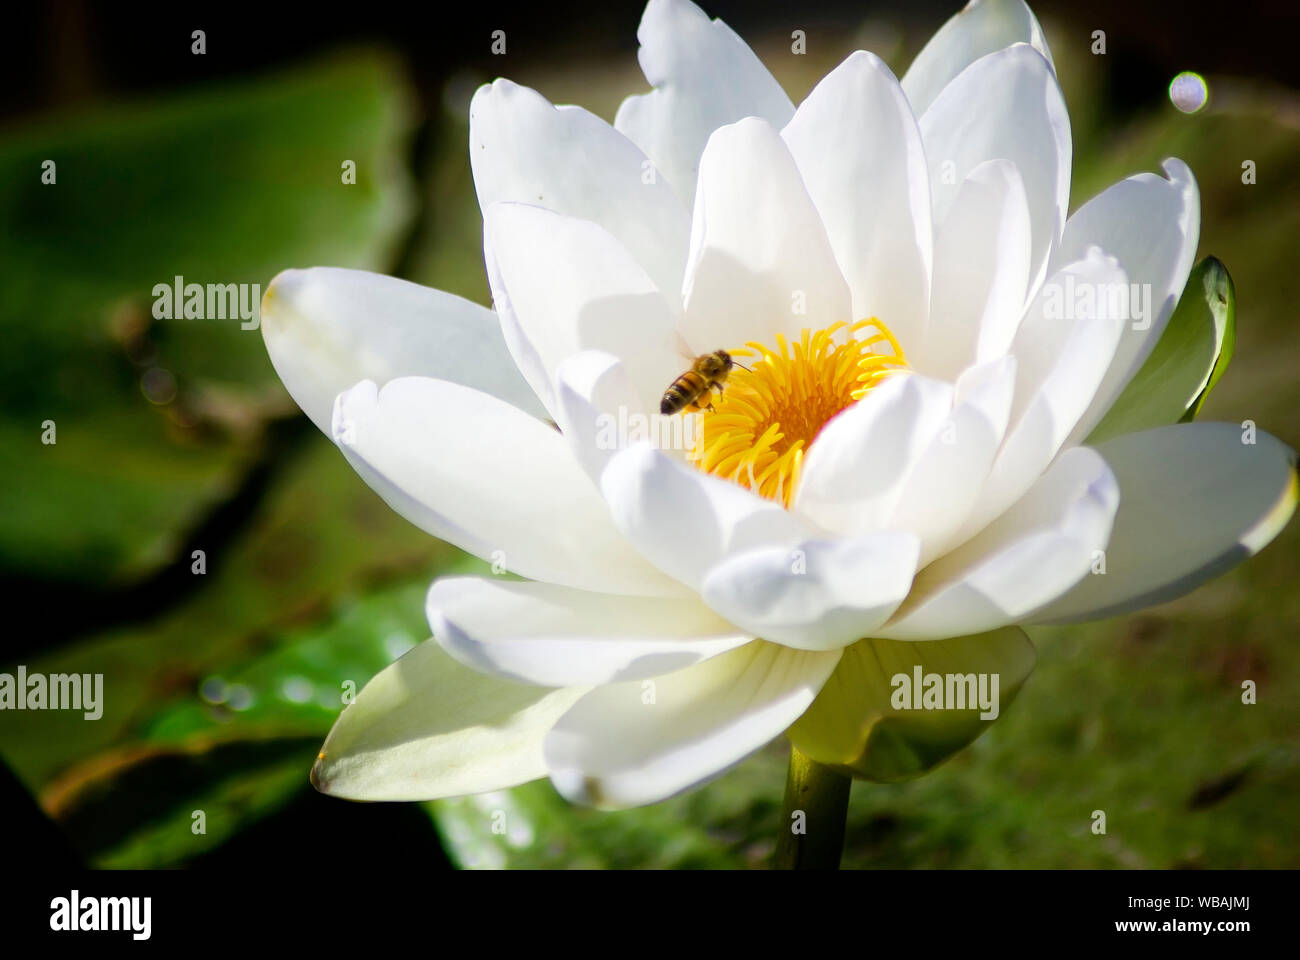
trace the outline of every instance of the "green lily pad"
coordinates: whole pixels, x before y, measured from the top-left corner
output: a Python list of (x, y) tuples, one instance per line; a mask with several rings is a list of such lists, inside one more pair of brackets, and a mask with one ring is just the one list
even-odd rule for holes
[[(422, 579), (343, 601), (335, 613), (320, 623), (294, 628), (268, 640), (266, 653), (215, 670), (155, 706), (150, 719), (127, 728), (135, 738), (80, 759), (59, 773), (41, 792), (42, 804), (81, 852), (101, 868), (170, 866), (199, 857), (258, 820), (272, 814), (307, 786), (309, 772), (322, 742), (343, 707), (344, 698), (426, 634), (422, 603), (428, 580)], [(192, 830), (195, 810), (204, 811), (204, 833)], [(27, 733), (39, 738), (48, 724), (36, 722)]]
[(1123, 434), (1193, 419), (1229, 364), (1235, 341), (1235, 291), (1226, 267), (1214, 257), (1207, 257), (1191, 272), (1180, 300), (1157, 344), (1140, 369), (1086, 441), (1091, 444)]
[[(322, 743), (351, 693), (427, 635), (422, 603), (429, 581), (421, 578), (344, 600), (323, 620), (287, 630), (264, 641), (266, 651), (216, 669), (153, 706), (153, 716), (122, 731), (133, 738), (77, 760), (49, 782), (41, 792), (42, 803), (79, 850), (101, 868), (169, 867), (202, 856), (255, 822), (273, 814), (307, 786), (309, 773)], [(471, 558), (447, 566), (447, 572), (476, 573), (487, 565)], [(50, 725), (41, 718), (27, 725), (28, 739), (41, 743)], [(205, 833), (193, 831), (194, 810), (204, 810)]]
[[(7, 348), (0, 352), (0, 470), (15, 481), (22, 508), (0, 515), (0, 567), (24, 578), (66, 579), (102, 587), (132, 582), (158, 570), (213, 505), (230, 496), (262, 450), (266, 419), (294, 411), (277, 382), (256, 328), (259, 288), (283, 267), (323, 263), (379, 269), (391, 262), (408, 218), (410, 187), (400, 160), (409, 140), (404, 87), (394, 63), (380, 56), (359, 56), (259, 80), (46, 122), (0, 140), (0, 326)], [(172, 286), (179, 275), (187, 284), (241, 284), (253, 318), (184, 318), (161, 308), (154, 287)], [(343, 161), (356, 162), (356, 184), (342, 182)]]
[[(818, 698), (788, 732), (791, 741), (808, 757), (866, 780), (892, 782), (913, 778), (935, 767), (976, 739), (1008, 706), (1032, 671), (1036, 657), (1032, 643), (1020, 628), (1010, 627), (982, 634), (936, 641), (911, 642), (866, 638), (849, 647)], [(966, 709), (952, 709), (956, 701), (948, 700), (948, 709), (928, 709), (922, 695), (933, 674), (960, 694)], [(986, 718), (976, 704), (980, 674), (989, 677), (986, 692), (993, 695), (992, 682), (996, 676), (997, 689)], [(967, 677), (978, 685), (970, 688), (944, 678)]]
[(77, 849), (98, 869), (137, 869), (175, 866), (211, 850), (280, 807), (304, 786), (304, 760), (314, 748), (315, 738), (213, 740), (199, 736), (182, 745), (137, 746), (108, 753), (67, 781), (57, 795), (47, 795), (43, 801)]
[[(213, 672), (202, 679), (191, 695), (162, 711), (143, 727), (142, 734), (148, 740), (180, 742), (197, 733), (271, 732), (276, 735), (311, 734), (324, 738), (345, 704), (344, 696), (354, 696), (372, 676), (428, 636), (422, 607), (429, 580), (424, 578), (347, 600), (325, 621), (290, 630), (275, 640), (266, 653)], [(312, 750), (304, 778), (316, 753)]]
[[(392, 659), (386, 639), (396, 651), (399, 635), (425, 639), (423, 595), (435, 570), (477, 570), (482, 564), (431, 538), (392, 512), (354, 473), (337, 450), (303, 420), (303, 451), (296, 451), (275, 474), (241, 535), (206, 554), (207, 574), (194, 575), (194, 590), (149, 622), (111, 627), (25, 661), (29, 673), (101, 673), (104, 677), (103, 716), (91, 723), (70, 711), (0, 712), (0, 750), (21, 780), (37, 790), (96, 752), (145, 738), (178, 742), (194, 732), (240, 726), (285, 734), (310, 732), (323, 739), (335, 713), (316, 705), (315, 687), (353, 678), (358, 688)], [(244, 710), (234, 710), (228, 701), (209, 705), (199, 694), (205, 680), (214, 677), (229, 687), (241, 683), (255, 698)], [(314, 686), (310, 702), (300, 704), (280, 696), (284, 681), (300, 673)]]

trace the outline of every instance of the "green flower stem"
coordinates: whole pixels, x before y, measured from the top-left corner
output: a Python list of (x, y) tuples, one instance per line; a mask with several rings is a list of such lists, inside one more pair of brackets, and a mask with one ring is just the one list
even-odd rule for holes
[(779, 837), (772, 865), (778, 869), (838, 869), (842, 854), (851, 778), (846, 774), (812, 760), (792, 745), (781, 817)]

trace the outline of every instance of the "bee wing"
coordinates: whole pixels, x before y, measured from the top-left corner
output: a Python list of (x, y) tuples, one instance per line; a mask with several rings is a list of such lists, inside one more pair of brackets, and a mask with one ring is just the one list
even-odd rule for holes
[(692, 365), (695, 358), (695, 354), (691, 350), (679, 330), (674, 329), (673, 334), (673, 342), (674, 348), (683, 361), (683, 367), (688, 368)]

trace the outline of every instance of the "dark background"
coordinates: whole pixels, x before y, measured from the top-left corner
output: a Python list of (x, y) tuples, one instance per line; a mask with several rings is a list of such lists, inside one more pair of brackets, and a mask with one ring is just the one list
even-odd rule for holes
[[(163, 90), (280, 65), (334, 46), (376, 40), (405, 54), (420, 92), (437, 91), (448, 76), (465, 67), (491, 74), (495, 68), (486, 37), (499, 28), (511, 38), (513, 61), (568, 59), (594, 53), (635, 55), (635, 30), (644, 4), (631, 0), (595, 3), (494, 0), (489, 3), (352, 3), (337, 7), (271, 3), (99, 4), (68, 0), (10, 5), (5, 14), (7, 38), (0, 91), (0, 116), (6, 121), (97, 98)], [(1300, 57), (1296, 53), (1300, 6), (1283, 0), (1250, 0), (1228, 3), (1209, 0), (1092, 0), (1086, 3), (1046, 0), (1032, 5), (1039, 20), (1068, 19), (1090, 30), (1104, 28), (1115, 69), (1108, 85), (1112, 109), (1129, 110), (1142, 103), (1143, 78), (1166, 78), (1186, 68), (1214, 74), (1263, 75), (1300, 88)], [(814, 5), (763, 0), (721, 0), (707, 5), (708, 14), (725, 20), (743, 37), (757, 36), (794, 22), (849, 21), (883, 14), (900, 23), (912, 44), (925, 40), (960, 4), (933, 0), (882, 3), (825, 0)], [(207, 30), (208, 54), (191, 57), (188, 39), (194, 28)]]

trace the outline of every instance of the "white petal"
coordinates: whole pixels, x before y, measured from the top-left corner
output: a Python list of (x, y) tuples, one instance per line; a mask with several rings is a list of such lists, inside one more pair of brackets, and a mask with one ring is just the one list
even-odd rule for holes
[(348, 799), (372, 801), (426, 800), (505, 789), (546, 775), (541, 743), (555, 721), (588, 690), (584, 687), (553, 690), (507, 682), (465, 667), (444, 653), (433, 640), (422, 643), (370, 680), (334, 724), (312, 772), (312, 783), (323, 792)]
[(709, 569), (730, 555), (766, 545), (793, 549), (795, 544), (815, 537), (815, 530), (773, 501), (762, 498), (745, 488), (676, 461), (647, 444), (640, 444), (612, 455), (601, 477), (601, 487), (616, 525), (651, 563), (672, 577), (698, 590)]
[(620, 357), (642, 405), (641, 410), (656, 409), (663, 390), (690, 362), (678, 348), (677, 315), (649, 277), (612, 235), (596, 224), (525, 204), (496, 203), (487, 210), (484, 226), (490, 281), (509, 343), (526, 377), (553, 412), (557, 409), (553, 382), (559, 364), (571, 355), (591, 348)]
[(685, 0), (649, 0), (637, 32), (639, 44), (638, 59), (648, 82), (655, 88), (652, 92), (627, 98), (618, 111), (614, 126), (647, 153), (689, 207), (693, 200), (700, 155), (711, 133), (720, 126), (751, 116), (762, 117), (779, 129), (788, 122), (795, 109), (785, 92), (741, 38), (720, 20), (710, 20), (696, 5)]
[(920, 544), (912, 533), (884, 532), (851, 539), (806, 541), (791, 548), (768, 547), (733, 555), (711, 570), (703, 583), (702, 597), (709, 606), (743, 628), (770, 641), (805, 650), (836, 650), (869, 635), (893, 613), (910, 589)]
[(387, 276), (357, 270), (319, 267), (281, 271), (268, 286), (262, 303), (261, 330), (275, 371), (303, 411), (328, 435), (336, 395), (364, 378), (383, 383), (400, 376), (423, 375), (449, 380), (492, 394), (537, 417), (546, 413), (514, 365), (494, 312), (453, 295)]
[(819, 211), (841, 271), (851, 291), (853, 319), (878, 317), (888, 324), (906, 350), (919, 335), (928, 312), (932, 249), (929, 178), (918, 125), (895, 76), (879, 58), (863, 50), (852, 54), (813, 89), (782, 133), (810, 194)]
[(1184, 288), (1195, 257), (1199, 235), (1200, 217), (1199, 190), (1190, 170), (1181, 160), (1170, 158), (1164, 164), (1169, 180), (1146, 172), (1117, 183), (1077, 210), (1067, 222), (1059, 251), (1054, 256), (1054, 262), (1065, 263), (1078, 258), (1092, 244), (1118, 259), (1144, 305), (1143, 310), (1131, 309), (1134, 319), (1126, 325), (1112, 362), (1094, 399), (1071, 435), (1070, 443), (1080, 443), (1102, 418), (1149, 355), (1162, 334)]
[(967, 174), (987, 160), (1002, 158), (1013, 162), (1021, 174), (1028, 203), (1032, 232), (1030, 275), (1032, 290), (1046, 273), (1050, 251), (1061, 236), (1069, 197), (1071, 162), (1071, 131), (1063, 96), (1051, 67), (1039, 52), (1027, 44), (1018, 44), (975, 61), (945, 87), (921, 117), (920, 126), (930, 171), (932, 200), (936, 222), (944, 221)]
[(481, 209), (485, 212), (497, 201), (513, 201), (539, 205), (565, 215), (596, 222), (616, 237), (668, 298), (679, 297), (689, 231), (689, 211), (636, 145), (595, 115), (575, 106), (556, 107), (535, 91), (501, 78), (477, 91), (470, 106), (470, 158)]
[(1062, 268), (1045, 283), (1027, 312), (1010, 349), (1017, 360), (1017, 379), (1008, 432), (978, 501), (967, 520), (957, 542), (974, 533), (1008, 507), (1030, 487), (1065, 444), (1065, 440), (1092, 399), (1110, 363), (1124, 323), (1122, 312), (1111, 309), (1107, 302), (1112, 293), (1125, 291), (1128, 279), (1116, 262), (1093, 248), (1086, 259)]
[(811, 446), (802, 467), (793, 505), (795, 511), (823, 528), (847, 535), (860, 535), (882, 529), (895, 506), (913, 465), (926, 449), (952, 411), (953, 386), (910, 373), (890, 377), (828, 423)]
[(641, 414), (642, 402), (633, 389), (622, 362), (610, 354), (599, 351), (585, 351), (568, 358), (557, 370), (557, 421), (575, 456), (596, 484), (613, 453), (646, 442), (682, 463), (689, 463), (696, 444), (699, 415), (662, 415), (657, 411)]
[(1053, 600), (1085, 576), (1107, 542), (1119, 498), (1118, 482), (1104, 460), (1093, 450), (1085, 447), (1070, 449), (1015, 506), (976, 537), (918, 573), (912, 592), (892, 621), (877, 633), (884, 638), (913, 640), (939, 639), (977, 633), (1014, 623)]
[(435, 580), (425, 606), (434, 636), (447, 652), (468, 666), (511, 680), (554, 687), (614, 682), (651, 677), (679, 670), (752, 640), (693, 597), (678, 599), (629, 597), (595, 593), (549, 584), (464, 577)]
[(1179, 597), (1259, 551), (1278, 534), (1294, 511), (1298, 494), (1294, 452), (1272, 436), (1258, 431), (1254, 443), (1245, 443), (1242, 427), (1221, 423), (1189, 423), (1157, 428), (1108, 440), (1094, 448), (1108, 462), (1118, 478), (1121, 502), (1105, 558), (1105, 573), (1090, 576), (1034, 616), (1035, 622), (1063, 622), (1112, 616)]
[(987, 477), (1007, 427), (1014, 389), (1016, 364), (1014, 357), (1006, 356), (966, 370), (957, 381), (951, 413), (938, 428), (925, 450), (915, 458), (884, 526), (893, 529), (910, 531), (920, 537), (922, 567), (945, 551), (973, 507)]
[(797, 341), (802, 328), (820, 329), (835, 322), (852, 320), (850, 292), (840, 273), (824, 227), (783, 139), (769, 123), (753, 117), (718, 130), (710, 139), (702, 157), (684, 294), (686, 316), (682, 332), (695, 353), (738, 348), (750, 340), (772, 345), (778, 332)]
[(653, 681), (636, 681), (602, 686), (591, 692), (565, 714), (546, 737), (544, 749), (553, 784), (569, 800), (604, 807), (624, 807), (657, 802), (715, 776), (781, 734), (809, 706), (839, 660), (840, 652), (797, 651), (757, 640), (738, 649)]
[(379, 390), (369, 380), (338, 396), (333, 423), (333, 437), (358, 473), (397, 512), (426, 531), (479, 556), (498, 559), (508, 569), (525, 577), (598, 591), (658, 596), (682, 592), (644, 562), (611, 524), (605, 506), (558, 431), (485, 394), (443, 381), (423, 378), (401, 378)]
[(935, 378), (955, 379), (968, 365), (991, 360), (1006, 353), (1019, 324), (1028, 290), (1031, 249), (1031, 228), (1026, 197), (1018, 169), (1008, 160), (990, 160), (976, 167), (962, 184), (944, 222), (937, 227), (932, 304), (922, 348), (908, 351), (908, 359), (917, 370)]
[(918, 54), (902, 79), (902, 85), (916, 113), (922, 114), (945, 86), (963, 70), (981, 57), (1017, 43), (1029, 43), (1051, 63), (1051, 57), (1045, 37), (1034, 15), (1022, 0), (974, 0), (945, 23)]

